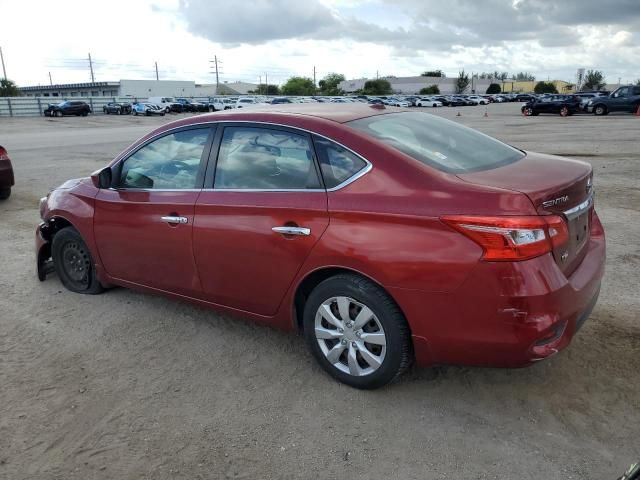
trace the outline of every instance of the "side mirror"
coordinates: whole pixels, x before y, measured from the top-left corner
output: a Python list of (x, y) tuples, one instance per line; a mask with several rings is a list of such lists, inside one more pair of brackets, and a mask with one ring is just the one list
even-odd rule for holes
[(111, 167), (106, 167), (102, 169), (93, 173), (91, 176), (92, 181), (95, 187), (101, 189), (106, 189), (111, 187), (112, 183), (113, 172)]

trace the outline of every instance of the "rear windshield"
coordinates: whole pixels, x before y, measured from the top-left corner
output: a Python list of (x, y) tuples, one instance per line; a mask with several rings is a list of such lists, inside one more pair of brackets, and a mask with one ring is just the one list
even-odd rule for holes
[(347, 124), (387, 144), (425, 164), (446, 172), (463, 173), (491, 169), (514, 162), (524, 157), (524, 153), (491, 137), (443, 118), (424, 113), (404, 112), (369, 117), (352, 121)]

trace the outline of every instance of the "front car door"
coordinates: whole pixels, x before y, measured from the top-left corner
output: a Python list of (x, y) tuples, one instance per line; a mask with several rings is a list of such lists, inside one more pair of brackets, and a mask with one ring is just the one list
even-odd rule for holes
[(615, 111), (626, 111), (630, 109), (630, 105), (629, 101), (630, 95), (630, 91), (629, 87), (621, 87), (616, 90), (611, 96), (610, 101), (608, 105), (610, 112)]
[(227, 124), (219, 128), (216, 143), (218, 147), (215, 171), (210, 166), (205, 183), (205, 187), (196, 204), (193, 238), (195, 257), (202, 284), (205, 299), (221, 305), (265, 316), (274, 315), (300, 267), (328, 225), (327, 194), (322, 184), (311, 137), (305, 132), (268, 125), (269, 124)]
[(214, 128), (206, 127), (187, 127), (169, 132), (152, 139), (130, 154), (114, 168), (114, 183), (112, 188), (100, 190), (95, 200), (94, 229), (99, 255), (106, 271), (113, 278), (153, 288), (191, 296), (200, 296), (201, 288), (193, 256), (192, 235), (195, 202), (201, 190), (214, 132)]

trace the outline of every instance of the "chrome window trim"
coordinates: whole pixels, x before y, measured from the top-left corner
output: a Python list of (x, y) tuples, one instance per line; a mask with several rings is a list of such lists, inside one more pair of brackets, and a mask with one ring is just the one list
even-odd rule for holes
[(578, 205), (570, 209), (563, 212), (564, 215), (570, 220), (579, 216), (590, 208), (593, 204), (593, 195), (590, 195), (587, 199)]
[[(353, 175), (334, 187), (327, 189), (228, 189), (217, 188), (189, 189), (135, 189), (131, 188), (123, 189), (118, 189), (110, 188), (110, 190), (131, 191), (146, 191), (150, 192), (169, 191), (214, 191), (239, 192), (334, 192), (339, 190), (354, 182), (371, 171), (373, 167), (372, 163), (361, 155), (337, 141), (326, 136), (313, 131), (302, 128), (284, 124), (262, 121), (240, 120), (217, 120), (219, 121), (200, 122), (187, 125), (180, 125), (161, 132), (148, 138), (145, 142), (149, 143), (156, 138), (169, 134), (175, 130), (186, 129), (199, 126), (219, 126), (226, 123), (244, 123), (288, 128), (320, 137), (325, 139), (341, 147), (350, 152), (365, 162), (366, 166)], [(135, 149), (131, 147), (119, 156), (117, 163), (127, 160), (129, 153)], [(134, 143), (134, 144), (141, 140), (143, 136)]]

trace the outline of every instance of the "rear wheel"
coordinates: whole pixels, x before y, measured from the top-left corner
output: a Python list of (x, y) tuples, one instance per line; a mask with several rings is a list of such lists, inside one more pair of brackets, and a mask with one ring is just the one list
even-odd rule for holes
[(413, 358), (410, 331), (403, 315), (395, 303), (381, 287), (362, 277), (351, 274), (341, 274), (323, 281), (311, 293), (304, 307), (304, 333), (309, 348), (316, 359), (329, 374), (338, 380), (353, 387), (364, 389), (372, 389), (381, 387), (393, 380), (409, 367)]
[(560, 115), (564, 117), (568, 116), (570, 115), (570, 111), (568, 107), (566, 106), (562, 106), (560, 110)]
[(56, 272), (62, 283), (67, 289), (75, 293), (90, 294), (97, 294), (103, 292), (103, 287), (98, 280), (96, 276), (94, 263), (88, 248), (80, 235), (76, 229), (72, 227), (67, 227), (57, 232), (52, 241), (52, 256)]
[(57, 117), (61, 117), (63, 116), (62, 111), (57, 111), (56, 114)]
[(0, 188), (0, 200), (5, 200), (9, 198), (11, 194), (11, 187), (6, 187), (8, 188)]
[(597, 105), (594, 109), (594, 114), (597, 115), (605, 115), (608, 113), (606, 107), (603, 105)]
[(533, 107), (524, 107), (523, 110), (523, 114), (526, 116), (531, 116), (535, 113), (534, 112), (532, 108)]

